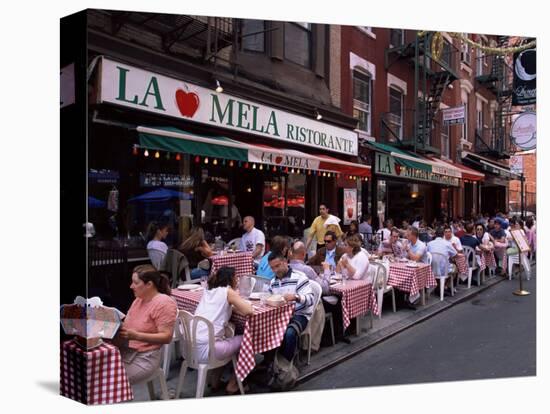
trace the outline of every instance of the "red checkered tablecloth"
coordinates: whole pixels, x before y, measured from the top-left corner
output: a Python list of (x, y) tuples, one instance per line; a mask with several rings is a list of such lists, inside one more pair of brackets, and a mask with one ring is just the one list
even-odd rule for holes
[(409, 293), (410, 296), (415, 296), (419, 294), (422, 289), (436, 287), (437, 284), (431, 268), (428, 264), (419, 263), (417, 268), (407, 267), (405, 263), (390, 263), (390, 269), (388, 281), (388, 285), (392, 286), (396, 289)]
[(60, 393), (64, 396), (89, 405), (116, 403), (133, 399), (133, 393), (125, 371), (119, 349), (115, 345), (104, 343), (88, 352), (72, 340), (62, 342), (61, 351), (61, 370)]
[(458, 273), (462, 275), (466, 274), (467, 276), (468, 272), (468, 265), (465, 254), (460, 254), (455, 255), (454, 258), (454, 262), (456, 265), (458, 269)]
[(378, 315), (380, 311), (379, 311), (375, 294), (371, 283), (360, 280), (347, 280), (344, 285), (340, 283), (330, 286), (330, 293), (341, 296), (341, 300), (344, 329), (346, 329), (350, 324), (352, 319), (358, 316), (366, 314), (369, 310)]
[(485, 259), (486, 265), (490, 268), (496, 268), (497, 266), (493, 251), (483, 250), (482, 253), (483, 258)]
[(486, 258), (484, 254), (481, 253), (483, 252), (476, 252), (476, 257), (480, 272), (483, 272), (486, 268), (487, 267)]
[(236, 272), (237, 276), (249, 275), (254, 273), (254, 267), (253, 263), (252, 252), (237, 252), (235, 253), (224, 252), (213, 255), (209, 258), (212, 262), (211, 274), (215, 273), (220, 268), (226, 266), (234, 267)]
[[(241, 381), (245, 379), (255, 365), (254, 355), (260, 353), (279, 347), (283, 339), (287, 327), (294, 310), (294, 304), (290, 303), (279, 307), (261, 306), (259, 302), (253, 301), (254, 314), (246, 317), (233, 311), (231, 321), (237, 325), (244, 326), (243, 339), (238, 357), (236, 373)], [(202, 296), (202, 290), (188, 291), (184, 291), (173, 289), (172, 294), (178, 304), (178, 308), (186, 310), (190, 312), (194, 312)]]

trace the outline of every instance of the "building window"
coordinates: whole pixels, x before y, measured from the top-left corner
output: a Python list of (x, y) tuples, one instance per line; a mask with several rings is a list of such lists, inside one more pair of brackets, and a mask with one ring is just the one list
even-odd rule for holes
[(390, 86), (389, 95), (389, 105), (390, 111), (388, 120), (390, 125), (390, 128), (393, 132), (394, 136), (401, 140), (403, 137), (403, 97), (403, 93), (399, 90)]
[(246, 19), (242, 21), (241, 29), (242, 43), (242, 48), (244, 51), (264, 53), (265, 51), (265, 21), (261, 20), (254, 20)]
[(451, 54), (452, 52), (450, 43), (445, 39), (443, 43), (443, 47), (441, 57), (440, 59), (442, 63), (443, 63), (450, 67), (451, 65)]
[(398, 47), (403, 45), (404, 43), (404, 30), (402, 29), (391, 29), (390, 32), (390, 47)]
[(353, 71), (353, 115), (358, 121), (358, 129), (364, 131), (370, 135), (371, 133), (371, 107), (372, 85), (372, 77), (357, 71)]
[[(476, 75), (481, 77), (484, 73), (485, 57), (485, 55), (483, 51), (478, 49), (477, 52), (478, 56), (476, 60)], [(481, 44), (483, 45), (483, 41)]]
[(312, 28), (310, 23), (296, 23), (293, 22), (289, 23), (285, 23), (284, 30), (284, 54), (285, 58), (292, 62), (308, 68), (311, 67), (311, 36), (312, 38), (311, 32)]
[(464, 41), (462, 43), (461, 57), (461, 61), (469, 65), (471, 64), (471, 52), (470, 45)]
[(449, 124), (444, 124), (444, 122), (441, 126), (441, 152), (442, 156), (449, 158), (450, 158), (450, 128)]
[(462, 102), (465, 108), (464, 113), (464, 122), (462, 126), (462, 139), (467, 141), (468, 139), (468, 115), (469, 117), (468, 110), (468, 102), (467, 100)]

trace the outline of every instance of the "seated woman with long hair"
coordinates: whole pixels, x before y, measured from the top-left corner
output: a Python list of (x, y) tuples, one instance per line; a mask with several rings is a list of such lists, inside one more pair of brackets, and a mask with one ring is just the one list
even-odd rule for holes
[(169, 232), (169, 228), (168, 224), (155, 222), (149, 223), (147, 230), (147, 242), (148, 240), (147, 248), (148, 254), (153, 265), (156, 269), (160, 268), (168, 250), (168, 245), (164, 242)]
[(192, 230), (188, 238), (180, 245), (179, 249), (186, 257), (189, 263), (189, 266), (191, 270), (191, 279), (197, 279), (203, 276), (208, 276), (210, 273), (210, 264), (206, 265), (203, 261), (213, 255), (214, 253), (205, 239), (205, 235), (203, 229), (199, 227), (192, 228)]
[[(233, 308), (245, 316), (253, 314), (253, 309), (251, 305), (239, 296), (237, 290), (237, 279), (234, 268), (230, 267), (222, 267), (213, 275), (208, 279), (208, 289), (204, 292), (200, 301), (195, 311), (195, 316), (201, 316), (213, 323), (215, 340), (213, 352), (216, 359), (220, 360), (228, 358), (239, 352), (242, 340), (242, 335), (225, 338), (225, 329), (231, 317)], [(209, 339), (207, 327), (204, 323), (199, 323), (197, 327), (197, 351), (199, 360), (207, 361), (209, 350)], [(238, 389), (235, 377), (233, 376), (225, 389), (229, 393), (235, 393)]]
[(131, 384), (139, 383), (149, 377), (161, 364), (161, 345), (170, 343), (172, 339), (174, 326), (178, 312), (176, 303), (170, 296), (169, 278), (159, 272), (151, 265), (140, 265), (133, 269), (131, 288), (136, 298), (128, 311), (118, 335), (118, 339), (128, 340), (127, 344), (120, 348), (126, 373)]
[(348, 279), (361, 280), (369, 280), (368, 272), (369, 262), (368, 254), (361, 248), (361, 241), (358, 236), (354, 235), (345, 239), (344, 247), (345, 253), (340, 259), (336, 267), (336, 273), (343, 273)]

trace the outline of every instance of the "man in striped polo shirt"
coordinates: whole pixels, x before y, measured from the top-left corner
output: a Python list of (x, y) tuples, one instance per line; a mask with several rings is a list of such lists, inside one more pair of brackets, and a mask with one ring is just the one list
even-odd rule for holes
[(281, 294), (287, 302), (296, 301), (294, 313), (290, 320), (284, 335), (283, 342), (280, 347), (281, 354), (290, 362), (293, 358), (296, 351), (299, 335), (305, 330), (310, 319), (314, 311), (314, 295), (308, 277), (302, 272), (293, 269), (288, 266), (287, 259), (279, 252), (272, 252), (268, 258), (268, 262), (276, 277), (271, 280), (269, 291), (274, 294)]

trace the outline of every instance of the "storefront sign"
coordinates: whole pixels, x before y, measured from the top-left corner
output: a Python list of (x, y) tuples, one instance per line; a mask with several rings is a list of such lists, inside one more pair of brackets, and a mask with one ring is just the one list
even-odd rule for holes
[(343, 196), (344, 204), (344, 225), (349, 225), (352, 221), (357, 220), (357, 189), (343, 189), (344, 193), (344, 198)]
[(512, 105), (530, 105), (536, 103), (536, 49), (528, 49), (521, 52), (514, 54), (514, 73), (513, 84)]
[(140, 187), (189, 187), (193, 186), (193, 177), (173, 174), (157, 173), (140, 173)]
[(536, 113), (532, 112), (524, 112), (514, 120), (511, 130), (511, 138), (515, 144), (523, 150), (530, 150), (536, 148)]
[(303, 157), (303, 154), (298, 155), (293, 153), (293, 151), (285, 151), (285, 153), (272, 152), (268, 151), (250, 150), (248, 152), (248, 158), (250, 162), (253, 162), (267, 164), (295, 168), (319, 170), (319, 160)]
[(465, 106), (464, 105), (445, 109), (442, 110), (443, 122), (446, 125), (463, 124), (465, 117)]
[(215, 92), (213, 88), (206, 88), (102, 58), (100, 82), (100, 102), (107, 102), (209, 125), (238, 131), (348, 155), (358, 155), (357, 135), (355, 132), (330, 125), (226, 94)]
[(392, 156), (381, 153), (376, 153), (375, 166), (375, 172), (377, 174), (407, 179), (435, 183), (450, 186), (459, 186), (459, 178), (440, 174), (433, 172), (411, 168), (401, 165)]
[(89, 184), (117, 184), (119, 180), (120, 176), (118, 171), (108, 170), (98, 170), (90, 169), (88, 176)]
[(513, 173), (517, 174), (521, 174), (523, 171), (523, 156), (511, 156), (510, 159), (510, 171)]

